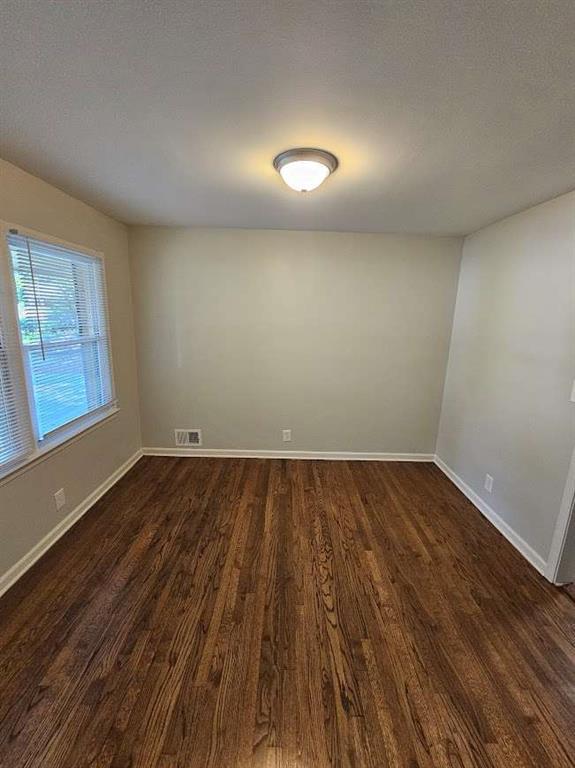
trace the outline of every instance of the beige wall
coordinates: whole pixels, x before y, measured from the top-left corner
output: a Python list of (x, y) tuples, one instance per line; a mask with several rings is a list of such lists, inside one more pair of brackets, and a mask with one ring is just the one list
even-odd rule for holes
[[(137, 227), (130, 233), (144, 446), (173, 448), (175, 427), (202, 427), (205, 447), (225, 449), (390, 452), (434, 452), (460, 258), (461, 240), (380, 235), (251, 230), (178, 229)], [(293, 442), (282, 443), (281, 429), (293, 429)]]
[[(114, 370), (120, 413), (27, 471), (0, 482), (0, 577), (134, 453), (140, 445), (138, 404), (127, 234), (124, 226), (10, 164), (0, 160), (0, 219), (103, 252), (105, 257), (111, 320)], [(55, 491), (64, 487), (68, 503), (60, 512), (56, 512), (53, 496)]]
[[(575, 193), (568, 194), (486, 228), (465, 239), (437, 453), (543, 560), (547, 559), (575, 440), (575, 404), (568, 402), (575, 374)], [(483, 490), (486, 472), (495, 478), (492, 495)]]

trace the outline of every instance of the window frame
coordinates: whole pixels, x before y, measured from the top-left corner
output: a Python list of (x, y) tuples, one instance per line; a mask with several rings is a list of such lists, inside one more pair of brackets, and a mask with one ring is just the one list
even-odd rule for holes
[[(73, 441), (107, 421), (120, 412), (116, 391), (113, 349), (107, 286), (106, 263), (103, 253), (17, 224), (0, 220), (0, 276), (8, 280), (7, 292), (9, 304), (7, 310), (11, 315), (16, 327), (18, 359), (13, 364), (19, 368), (26, 392), (27, 413), (23, 415), (30, 425), (34, 449), (24, 457), (17, 458), (0, 466), (0, 485), (29, 466), (37, 464), (66, 444)], [(37, 421), (36, 406), (32, 380), (28, 362), (28, 353), (23, 344), (18, 314), (17, 291), (11, 255), (7, 239), (12, 230), (17, 230), (19, 234), (82, 254), (88, 257), (98, 259), (102, 268), (106, 303), (105, 309), (109, 341), (109, 358), (111, 402), (91, 411), (49, 432), (41, 440)]]

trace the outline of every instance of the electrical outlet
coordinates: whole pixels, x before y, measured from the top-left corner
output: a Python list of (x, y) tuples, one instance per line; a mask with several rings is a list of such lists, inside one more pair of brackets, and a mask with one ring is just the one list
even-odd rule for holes
[(292, 434), (291, 429), (286, 429), (282, 430), (282, 436), (283, 442), (291, 442), (292, 438)]
[(572, 389), (570, 399), (571, 402), (575, 402), (575, 380), (574, 380)]
[(494, 481), (492, 476), (488, 474), (486, 474), (485, 479), (484, 486), (486, 490), (490, 493), (492, 492), (493, 487), (493, 483)]
[(65, 506), (66, 502), (66, 498), (64, 489), (59, 489), (54, 495), (55, 502), (57, 511), (61, 509)]

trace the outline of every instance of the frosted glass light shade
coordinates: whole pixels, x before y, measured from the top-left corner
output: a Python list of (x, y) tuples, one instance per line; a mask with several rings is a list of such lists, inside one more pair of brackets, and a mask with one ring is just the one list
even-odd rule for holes
[(307, 192), (318, 188), (332, 172), (337, 168), (338, 162), (334, 155), (323, 150), (301, 148), (286, 151), (277, 156), (274, 160), (274, 166), (286, 184), (292, 189), (299, 192)]
[(287, 185), (294, 190), (300, 192), (310, 191), (317, 188), (326, 179), (330, 172), (328, 168), (323, 163), (311, 160), (297, 160), (285, 164), (280, 170), (280, 174)]

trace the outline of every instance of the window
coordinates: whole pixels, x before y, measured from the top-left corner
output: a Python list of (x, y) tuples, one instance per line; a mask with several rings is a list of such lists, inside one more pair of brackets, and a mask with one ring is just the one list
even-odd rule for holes
[(10, 470), (12, 465), (69, 437), (115, 406), (103, 260), (99, 256), (42, 240), (12, 229), (6, 235), (8, 264), (1, 264), (0, 287), (2, 301), (0, 315), (0, 476)]

